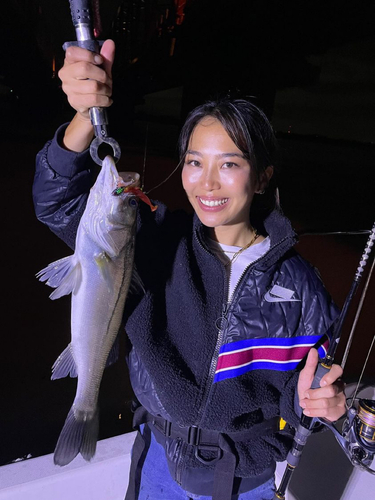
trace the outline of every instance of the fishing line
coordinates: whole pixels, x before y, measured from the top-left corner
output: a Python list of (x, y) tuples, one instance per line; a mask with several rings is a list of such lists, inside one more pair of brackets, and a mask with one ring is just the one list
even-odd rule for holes
[(363, 235), (370, 234), (372, 230), (359, 230), (355, 231), (330, 231), (326, 232), (312, 231), (305, 231), (297, 232), (298, 236), (317, 236), (338, 235)]
[(341, 366), (344, 369), (352, 343), (354, 333), (363, 305), (369, 284), (371, 279), (375, 264), (375, 258), (374, 256), (371, 268), (367, 276), (365, 284), (363, 288), (362, 292), (356, 313), (352, 326), (349, 336), (344, 354), (342, 359)]
[(179, 162), (175, 168), (173, 170), (163, 181), (146, 192), (147, 195), (151, 192), (159, 187), (169, 180), (173, 174), (177, 171), (183, 162), (184, 160), (184, 156)]
[(351, 407), (353, 406), (358, 392), (361, 381), (367, 365), (368, 361), (374, 345), (375, 341), (375, 333), (367, 354), (363, 368), (361, 373), (353, 396), (352, 397)]
[(145, 139), (144, 154), (143, 166), (142, 175), (142, 181), (141, 186), (142, 192), (144, 189), (144, 183), (146, 167), (147, 150), (148, 138), (149, 126), (149, 122), (147, 122)]

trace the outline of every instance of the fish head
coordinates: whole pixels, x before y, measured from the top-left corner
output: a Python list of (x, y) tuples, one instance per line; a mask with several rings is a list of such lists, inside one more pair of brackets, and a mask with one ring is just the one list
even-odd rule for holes
[(109, 224), (113, 226), (122, 226), (127, 228), (131, 228), (134, 224), (136, 219), (138, 203), (138, 197), (132, 193), (124, 192), (118, 195), (114, 195), (110, 202), (109, 210), (107, 212), (107, 219)]
[(114, 256), (119, 254), (129, 238), (134, 237), (138, 203), (137, 198), (133, 193), (125, 191), (134, 187), (139, 190), (140, 175), (135, 172), (129, 172), (119, 175), (112, 157), (107, 156), (104, 160), (96, 181), (90, 192), (85, 211), (82, 217), (77, 237), (81, 234), (85, 235), (109, 256)]
[(140, 177), (138, 173), (134, 172), (124, 172), (118, 173), (114, 160), (111, 156), (107, 156), (103, 162), (101, 170), (93, 187), (90, 193), (90, 198), (92, 198), (92, 209), (96, 211), (103, 224), (107, 225), (107, 230), (119, 229), (123, 226), (129, 227), (135, 223), (137, 208), (137, 197), (125, 190), (129, 188), (138, 187), (140, 183)]
[(138, 197), (130, 190), (139, 187), (140, 181), (140, 177), (138, 173), (134, 172), (122, 172), (119, 173), (114, 186), (108, 199), (108, 203), (107, 218), (110, 224), (131, 227), (134, 225), (136, 217), (138, 204)]

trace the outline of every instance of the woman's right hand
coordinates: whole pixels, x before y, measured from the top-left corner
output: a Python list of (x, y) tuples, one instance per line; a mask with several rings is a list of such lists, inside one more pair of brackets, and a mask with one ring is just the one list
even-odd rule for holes
[(78, 47), (71, 46), (66, 51), (64, 65), (60, 70), (58, 75), (62, 82), (62, 88), (66, 95), (70, 104), (77, 112), (83, 120), (90, 121), (88, 109), (93, 106), (102, 107), (109, 107), (112, 103), (112, 76), (111, 72), (115, 53), (115, 46), (113, 40), (106, 40), (101, 48), (100, 55)]
[(81, 116), (84, 120), (90, 120), (88, 109), (94, 106), (107, 107), (112, 104), (112, 68), (115, 52), (115, 45), (112, 40), (106, 40), (101, 48), (100, 55), (79, 47), (69, 47), (66, 51), (64, 65), (59, 72), (59, 77), (62, 82), (62, 88), (68, 98), (69, 103)]
[(62, 82), (62, 88), (66, 95), (70, 104), (77, 112), (72, 121), (66, 129), (62, 146), (71, 151), (78, 152), (84, 151), (89, 145), (94, 135), (89, 114), (89, 107), (109, 107), (112, 103), (112, 68), (115, 52), (115, 43), (111, 40), (106, 40), (101, 48), (100, 55), (78, 47), (67, 47), (64, 64), (58, 74)]

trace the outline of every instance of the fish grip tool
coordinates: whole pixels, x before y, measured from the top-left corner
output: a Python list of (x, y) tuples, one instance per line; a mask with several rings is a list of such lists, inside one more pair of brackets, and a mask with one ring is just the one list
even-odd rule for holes
[[(96, 39), (94, 33), (94, 27), (93, 6), (91, 0), (69, 0), (72, 20), (75, 29), (77, 41), (65, 42), (63, 45), (64, 52), (69, 46), (77, 46), (91, 51), (95, 53), (99, 53), (102, 42)], [(117, 141), (113, 138), (109, 136), (108, 127), (108, 120), (106, 108), (100, 107), (91, 107), (89, 111), (91, 122), (94, 128), (95, 137), (90, 146), (90, 152), (91, 156), (96, 163), (101, 166), (103, 162), (98, 155), (99, 148), (102, 143), (106, 143), (112, 148), (114, 161), (117, 163), (121, 155), (121, 150)]]

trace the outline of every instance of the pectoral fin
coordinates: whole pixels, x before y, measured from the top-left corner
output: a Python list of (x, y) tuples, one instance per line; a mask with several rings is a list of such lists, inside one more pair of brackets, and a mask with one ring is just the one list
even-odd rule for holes
[(81, 267), (74, 255), (73, 255), (56, 261), (50, 264), (36, 274), (40, 281), (45, 282), (49, 286), (57, 289), (49, 296), (53, 300), (78, 290), (81, 280)]
[(101, 253), (94, 256), (94, 258), (96, 265), (97, 265), (101, 275), (106, 284), (107, 284), (109, 292), (113, 292), (113, 279), (110, 274), (109, 271), (109, 267), (110, 259), (106, 253), (105, 252), (101, 252)]
[(142, 281), (139, 275), (135, 266), (136, 265), (134, 265), (132, 273), (131, 282), (130, 281), (129, 292), (132, 293), (138, 293), (142, 292), (145, 293), (145, 289)]

